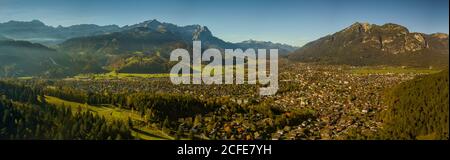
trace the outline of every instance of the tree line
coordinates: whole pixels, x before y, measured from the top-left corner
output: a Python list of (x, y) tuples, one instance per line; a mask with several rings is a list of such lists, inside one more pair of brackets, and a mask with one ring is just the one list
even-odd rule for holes
[(141, 116), (149, 115), (153, 121), (162, 121), (166, 118), (172, 120), (176, 120), (179, 118), (188, 117), (192, 117), (198, 114), (205, 114), (214, 110), (220, 107), (222, 103), (216, 100), (203, 100), (189, 95), (183, 94), (157, 93), (146, 93), (116, 94), (102, 94), (77, 90), (65, 87), (60, 89), (45, 89), (44, 94), (60, 98), (65, 100), (92, 105), (110, 104), (122, 108), (138, 111)]
[(23, 84), (5, 81), (0, 81), (0, 95), (4, 95), (11, 99), (16, 101), (27, 102), (35, 104), (39, 103), (38, 99), (37, 99), (39, 95), (43, 95), (42, 94), (41, 90), (36, 88), (28, 87)]

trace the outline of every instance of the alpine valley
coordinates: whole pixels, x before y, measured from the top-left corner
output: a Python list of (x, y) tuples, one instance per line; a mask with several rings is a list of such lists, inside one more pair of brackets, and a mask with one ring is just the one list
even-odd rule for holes
[[(179, 26), (174, 24), (151, 20), (131, 25), (120, 26), (116, 25), (100, 26), (93, 24), (83, 24), (71, 26), (49, 26), (37, 19), (29, 22), (13, 21), (0, 23), (0, 140), (11, 139), (114, 140), (130, 139), (149, 140), (352, 140), (449, 140), (449, 69), (449, 39), (446, 33), (418, 33), (398, 24), (375, 24), (356, 22), (341, 30), (298, 47), (267, 41), (248, 40), (236, 43), (228, 42), (214, 35), (208, 27), (200, 25)], [(278, 49), (279, 54), (277, 82), (279, 88), (275, 94), (259, 96), (259, 88), (264, 87), (263, 83), (251, 84), (213, 84), (209, 85), (191, 84), (175, 84), (171, 82), (169, 70), (178, 62), (170, 61), (170, 52), (179, 47), (193, 52), (193, 40), (200, 40), (203, 51), (208, 48), (227, 49)], [(177, 148), (178, 155), (191, 154), (207, 156), (218, 151), (208, 147), (184, 145)], [(189, 75), (203, 69), (201, 65), (195, 65)], [(232, 150), (247, 150), (238, 146)], [(281, 32), (284, 28), (274, 28)]]

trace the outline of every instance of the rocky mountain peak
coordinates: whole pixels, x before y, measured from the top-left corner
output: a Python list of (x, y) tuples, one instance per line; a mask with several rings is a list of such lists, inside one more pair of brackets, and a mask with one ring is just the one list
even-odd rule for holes
[(145, 28), (146, 27), (153, 28), (158, 26), (162, 24), (162, 23), (158, 21), (155, 19), (153, 20), (143, 22)]
[(251, 44), (254, 43), (252, 44), (257, 43), (271, 43), (269, 42), (261, 41), (250, 39), (248, 40), (242, 41), (241, 43), (247, 44)]
[(343, 30), (346, 31), (357, 31), (359, 33), (365, 32), (369, 32), (372, 28), (373, 25), (368, 23), (355, 22), (355, 23)]
[(429, 48), (429, 37), (422, 33), (410, 33), (406, 27), (397, 24), (391, 23), (387, 23), (380, 26), (375, 24), (363, 23), (358, 22), (353, 24), (345, 29), (332, 35), (332, 40), (338, 40), (334, 43), (343, 43), (337, 46), (343, 48), (349, 47), (368, 48), (374, 48), (387, 53), (396, 54), (409, 52), (413, 52)]
[[(448, 54), (448, 35), (446, 34), (438, 33), (429, 35), (422, 33), (411, 32), (405, 27), (397, 24), (391, 23), (380, 25), (357, 22), (342, 30), (333, 34), (309, 43), (292, 54), (291, 57), (303, 60), (334, 61), (336, 63), (361, 64), (366, 64), (370, 63), (377, 64), (389, 63), (387, 62), (380, 62), (374, 59), (388, 60), (390, 64), (395, 62), (386, 57), (397, 58), (404, 60), (409, 59), (410, 62), (403, 62), (406, 64), (419, 59), (410, 58), (419, 55), (427, 57), (426, 53), (437, 53)], [(429, 64), (434, 63), (430, 61)], [(349, 62), (350, 60), (355, 62)]]
[(41, 21), (37, 20), (33, 20), (29, 23), (37, 25), (44, 25), (45, 27), (45, 24)]
[(340, 32), (349, 32), (364, 33), (381, 32), (387, 33), (404, 34), (408, 34), (409, 32), (409, 30), (405, 27), (397, 24), (391, 23), (387, 23), (380, 26), (379, 25), (362, 22), (357, 22), (353, 24), (346, 28), (342, 31)]
[(155, 29), (159, 27), (159, 26), (163, 24), (155, 19), (151, 20), (145, 21), (134, 25), (128, 26), (123, 27), (126, 28), (137, 28), (141, 27)]
[(430, 35), (432, 36), (432, 37), (440, 39), (448, 39), (448, 34), (442, 33), (435, 33)]
[(386, 32), (392, 32), (404, 34), (408, 34), (409, 32), (409, 31), (406, 27), (396, 24), (392, 23), (388, 23), (383, 25), (379, 28), (382, 30)]
[(199, 37), (204, 36), (212, 36), (212, 34), (210, 30), (205, 26), (201, 26), (199, 24), (192, 34), (193, 36), (193, 40), (198, 40), (202, 39)]

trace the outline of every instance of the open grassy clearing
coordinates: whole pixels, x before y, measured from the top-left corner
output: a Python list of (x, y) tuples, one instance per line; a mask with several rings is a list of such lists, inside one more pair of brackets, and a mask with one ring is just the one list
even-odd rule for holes
[[(162, 78), (169, 77), (172, 75), (168, 73), (153, 74), (149, 74), (131, 73), (119, 73), (109, 72), (111, 73), (95, 74), (83, 74), (72, 77), (75, 79), (114, 79), (133, 78)], [(186, 76), (188, 76), (187, 74)]]
[[(104, 117), (108, 120), (118, 120), (127, 121), (129, 117), (132, 121), (145, 121), (138, 113), (125, 109), (121, 109), (117, 107), (105, 105), (106, 106), (90, 106), (92, 105), (78, 103), (64, 100), (54, 97), (50, 96), (46, 96), (46, 102), (50, 104), (54, 104), (60, 106), (64, 105), (66, 107), (70, 107), (74, 112), (79, 110), (84, 111), (90, 111)], [(132, 130), (132, 134), (136, 137), (146, 140), (169, 140), (174, 138), (170, 136), (158, 129), (147, 127), (139, 127)]]
[(369, 74), (408, 74), (412, 73), (417, 74), (430, 74), (437, 73), (441, 71), (440, 69), (436, 69), (418, 68), (396, 67), (393, 67), (389, 66), (391, 67), (365, 67), (351, 68), (350, 71), (351, 73), (356, 74), (364, 74), (362, 75)]

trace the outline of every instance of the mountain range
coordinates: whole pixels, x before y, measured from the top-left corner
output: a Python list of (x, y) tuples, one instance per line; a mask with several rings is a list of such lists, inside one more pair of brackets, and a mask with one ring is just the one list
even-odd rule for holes
[(3, 23), (0, 23), (0, 34), (1, 36), (16, 40), (21, 40), (44, 44), (48, 45), (57, 44), (71, 38), (85, 36), (89, 36), (103, 34), (120, 31), (120, 27), (115, 25), (104, 26), (100, 26), (92, 24), (86, 24), (76, 25), (65, 27), (60, 26), (56, 27), (49, 26), (38, 20), (33, 20), (28, 22), (20, 21), (11, 21)]
[(173, 63), (169, 63), (170, 52), (176, 48), (185, 48), (189, 50), (192, 46), (192, 40), (201, 40), (203, 48), (233, 49), (238, 48), (244, 49), (253, 48), (278, 49), (281, 56), (293, 61), (332, 64), (361, 65), (395, 65), (423, 67), (436, 66), (448, 66), (448, 35), (443, 33), (427, 34), (411, 32), (405, 27), (391, 23), (380, 25), (365, 23), (356, 23), (342, 30), (309, 43), (300, 48), (288, 45), (266, 41), (249, 40), (237, 43), (227, 42), (215, 36), (206, 26), (196, 25), (179, 26), (154, 20), (145, 21), (140, 23), (120, 27), (116, 25), (101, 26), (90, 24), (84, 24), (65, 27), (60, 26), (56, 27), (49, 26), (37, 20), (28, 22), (12, 21), (0, 23), (0, 76), (24, 76), (35, 75), (62, 76), (83, 73), (97, 73), (113, 71), (131, 73), (167, 73)]
[(308, 43), (294, 52), (289, 54), (289, 59), (304, 62), (309, 62), (333, 64), (363, 65), (386, 65), (409, 66), (421, 67), (448, 66), (449, 60), (449, 44), (448, 35), (442, 33), (428, 34), (411, 32), (405, 27), (400, 25), (389, 23), (383, 25), (379, 25), (366, 23), (355, 23), (350, 26), (338, 32)]
[[(111, 25), (101, 26), (93, 24), (82, 24), (65, 27), (61, 26), (55, 27), (49, 26), (38, 20), (33, 20), (28, 22), (20, 21), (11, 21), (3, 23), (0, 23), (0, 36), (11, 39), (29, 41), (35, 43), (40, 43), (46, 45), (53, 45), (62, 43), (67, 40), (74, 38), (108, 35), (119, 32), (129, 32), (135, 29), (138, 29), (145, 32), (145, 30), (163, 33), (169, 33), (177, 35), (173, 38), (177, 38), (182, 41), (190, 41), (191, 44), (193, 40), (201, 40), (203, 44), (210, 47), (223, 48), (239, 48), (256, 47), (251, 44), (246, 42), (258, 42), (256, 41), (245, 41), (241, 43), (236, 43), (226, 42), (212, 35), (212, 33), (206, 26), (196, 25), (178, 26), (174, 24), (161, 22), (154, 20), (145, 21), (137, 24), (120, 27), (116, 25)], [(254, 44), (263, 48), (267, 48), (277, 46), (282, 48), (279, 54), (286, 54), (295, 50), (297, 48), (289, 45), (269, 42), (267, 42)]]
[[(298, 48), (291, 46), (277, 43), (258, 41), (246, 41), (239, 43), (235, 43), (227, 42), (214, 36), (206, 26), (196, 25), (179, 26), (169, 23), (160, 22), (156, 20), (145, 21), (137, 24), (120, 27), (116, 25), (100, 26), (92, 24), (84, 24), (65, 27), (60, 26), (56, 27), (49, 26), (38, 20), (34, 20), (29, 22), (11, 21), (0, 24), (0, 41), (10, 41), (4, 44), (1, 51), (3, 55), (15, 55), (17, 60), (22, 58), (21, 53), (4, 49), (6, 44), (18, 43), (18, 41), (27, 41), (42, 44), (53, 49), (60, 54), (70, 55), (70, 61), (73, 65), (68, 64), (70, 71), (65, 71), (68, 73), (90, 73), (107, 72), (113, 70), (120, 72), (149, 73), (154, 73), (167, 72), (170, 66), (169, 59), (169, 53), (176, 48), (191, 48), (192, 40), (201, 40), (203, 48), (217, 48), (221, 49), (232, 48), (240, 48), (244, 49), (253, 48), (264, 48), (268, 49), (279, 48), (280, 55), (286, 55)], [(16, 65), (18, 72), (14, 75), (28, 75), (31, 73), (42, 73), (21, 68), (25, 65)], [(41, 63), (48, 60), (49, 57), (34, 61)], [(0, 67), (8, 66), (11, 64), (0, 63)], [(25, 60), (13, 61), (22, 64)]]

